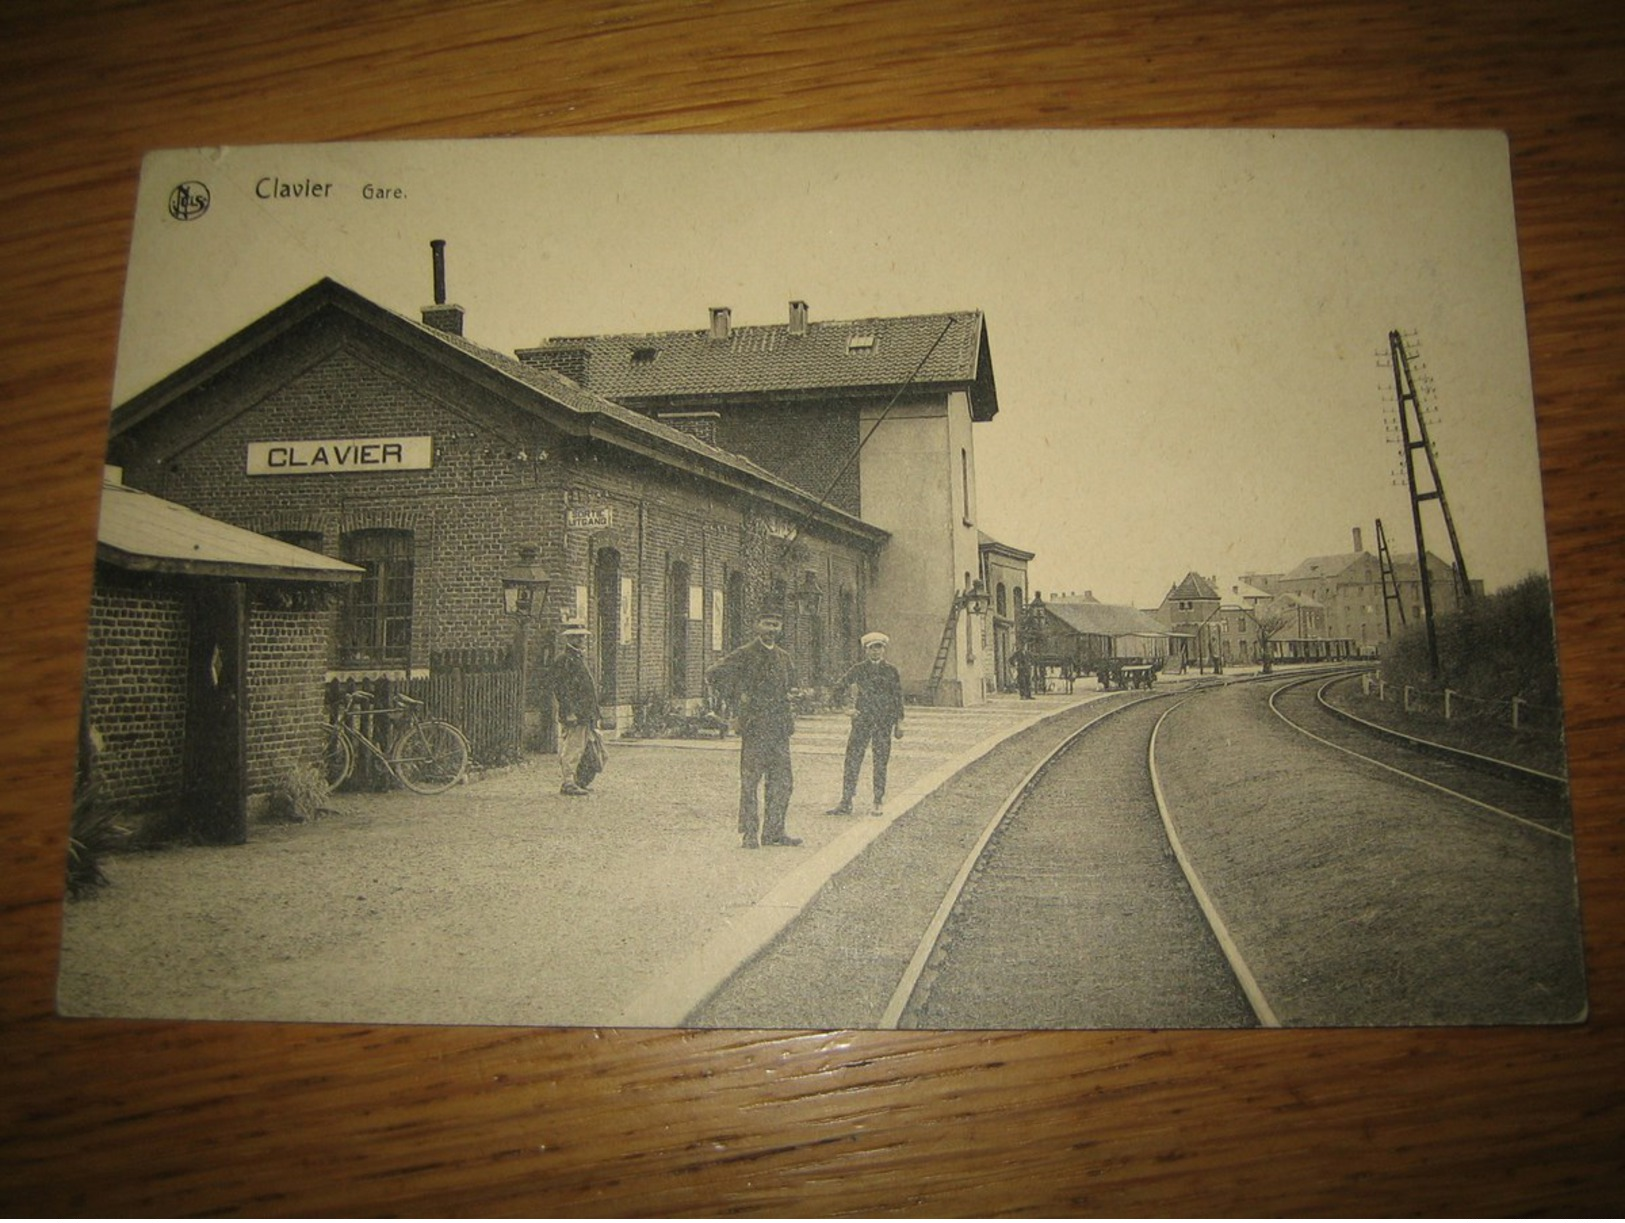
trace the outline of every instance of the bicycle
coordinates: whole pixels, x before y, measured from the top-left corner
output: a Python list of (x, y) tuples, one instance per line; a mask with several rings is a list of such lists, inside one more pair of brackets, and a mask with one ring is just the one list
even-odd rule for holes
[[(324, 774), (329, 791), (336, 789), (353, 774), (359, 747), (372, 755), (406, 787), (420, 794), (436, 794), (448, 789), (464, 777), (469, 755), (468, 739), (454, 724), (421, 716), (424, 702), (397, 693), (392, 705), (384, 709), (356, 708), (374, 699), (370, 693), (358, 689), (348, 693), (336, 721), (325, 724)], [(365, 724), (381, 718), (406, 723), (388, 751), (378, 742), (377, 733)]]

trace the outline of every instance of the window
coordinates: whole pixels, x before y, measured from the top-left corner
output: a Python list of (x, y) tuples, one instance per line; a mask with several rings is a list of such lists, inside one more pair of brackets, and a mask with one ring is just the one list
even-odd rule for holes
[(1007, 616), (1007, 594), (1005, 584), (1001, 582), (996, 586), (996, 614), (1002, 618)]
[(342, 664), (406, 664), (410, 658), (414, 560), (414, 540), (411, 531), (377, 529), (347, 533), (342, 540), (342, 558), (364, 569), (364, 577), (349, 588), (340, 630), (340, 660)]
[(965, 526), (973, 525), (972, 482), (969, 463), (968, 448), (961, 449), (962, 500), (963, 510), (962, 521)]
[(266, 532), (270, 538), (314, 552), (321, 553), (323, 544), (323, 535), (320, 531), (300, 530), (279, 530)]

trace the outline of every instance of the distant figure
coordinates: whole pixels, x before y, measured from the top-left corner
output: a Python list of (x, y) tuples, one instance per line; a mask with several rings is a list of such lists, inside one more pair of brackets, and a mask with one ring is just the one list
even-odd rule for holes
[[(744, 849), (755, 849), (761, 846), (799, 846), (802, 840), (787, 835), (785, 827), (788, 806), (794, 783), (789, 741), (795, 724), (789, 694), (794, 685), (793, 667), (786, 651), (778, 643), (783, 630), (782, 608), (775, 602), (764, 602), (756, 620), (757, 639), (725, 656), (708, 674), (706, 678), (735, 712), (741, 741), (740, 770), (739, 829)], [(762, 815), (759, 820), (758, 787), (763, 787)]]
[(1030, 658), (1025, 650), (1018, 650), (1011, 660), (1016, 664), (1018, 687), (1021, 699), (1026, 700), (1033, 699), (1032, 678), (1032, 671)]
[(892, 738), (903, 738), (904, 705), (900, 673), (885, 657), (890, 638), (882, 632), (870, 632), (861, 639), (865, 657), (849, 669), (834, 686), (832, 697), (837, 708), (844, 701), (847, 690), (854, 685), (858, 688), (846, 751), (841, 800), (827, 814), (850, 815), (865, 752), (873, 748), (873, 815), (883, 815)]
[(589, 634), (588, 629), (581, 624), (568, 624), (560, 631), (565, 647), (551, 665), (549, 684), (557, 703), (560, 726), (561, 795), (584, 796), (602, 765), (603, 749), (598, 729), (600, 713), (597, 686), (586, 662), (585, 649)]

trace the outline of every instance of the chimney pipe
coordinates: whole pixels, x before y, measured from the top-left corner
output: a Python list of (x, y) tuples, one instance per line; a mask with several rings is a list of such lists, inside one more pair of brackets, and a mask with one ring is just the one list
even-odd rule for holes
[(726, 307), (711, 307), (710, 312), (710, 338), (714, 340), (721, 340), (728, 339), (730, 334), (730, 309)]
[(808, 304), (804, 301), (790, 301), (789, 307), (788, 334), (798, 336), (806, 334), (808, 319)]
[(1358, 553), (1363, 552), (1362, 530), (1357, 526), (1352, 529), (1352, 534), (1353, 552)]
[(430, 242), (432, 252), (433, 274), (433, 303), (438, 306), (446, 305), (445, 240), (437, 239)]

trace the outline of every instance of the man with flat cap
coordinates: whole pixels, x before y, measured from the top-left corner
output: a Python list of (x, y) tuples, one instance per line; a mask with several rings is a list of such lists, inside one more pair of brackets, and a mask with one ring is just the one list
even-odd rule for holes
[[(802, 840), (786, 834), (785, 822), (793, 784), (790, 744), (794, 721), (789, 695), (795, 684), (791, 659), (778, 642), (783, 630), (782, 606), (770, 599), (762, 604), (756, 622), (757, 639), (723, 657), (707, 675), (707, 680), (734, 711), (741, 740), (739, 826), (743, 848), (799, 846)], [(762, 804), (758, 805), (758, 787), (763, 789)]]
[(548, 682), (557, 703), (560, 734), (561, 795), (585, 796), (597, 770), (585, 764), (590, 746), (601, 752), (601, 740), (595, 745), (601, 711), (596, 683), (587, 664), (585, 651), (590, 631), (580, 623), (568, 623), (561, 630), (564, 647), (551, 665)]
[(846, 746), (842, 798), (827, 814), (850, 815), (864, 756), (872, 748), (874, 815), (883, 815), (892, 738), (903, 738), (904, 705), (900, 673), (885, 657), (890, 638), (883, 632), (869, 632), (860, 639), (866, 657), (849, 669), (833, 687), (833, 702), (838, 706), (843, 703), (848, 690), (855, 685), (857, 690), (848, 742)]

